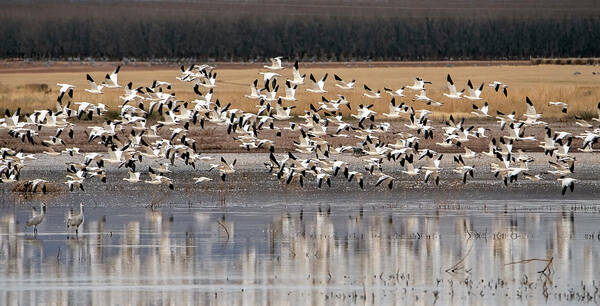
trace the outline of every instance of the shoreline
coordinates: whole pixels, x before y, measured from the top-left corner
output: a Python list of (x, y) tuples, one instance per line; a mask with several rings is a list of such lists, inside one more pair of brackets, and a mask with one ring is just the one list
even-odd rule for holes
[[(397, 179), (391, 191), (385, 186), (375, 186), (376, 178), (363, 169), (363, 163), (360, 157), (341, 155), (336, 159), (348, 161), (351, 171), (361, 171), (364, 175), (365, 187), (362, 191), (355, 181), (347, 182), (342, 172), (331, 179), (332, 186), (328, 187), (324, 184), (319, 190), (314, 176), (307, 174), (303, 188), (295, 181), (288, 185), (268, 172), (264, 164), (269, 158), (267, 153), (224, 153), (208, 155), (215, 158), (215, 162), (222, 156), (227, 160), (237, 159), (236, 172), (227, 176), (223, 183), (215, 171), (208, 172), (211, 161), (198, 164), (195, 169), (178, 161), (165, 176), (171, 178), (175, 187), (175, 191), (171, 191), (165, 186), (154, 186), (142, 182), (131, 184), (121, 180), (127, 176), (127, 170), (113, 165), (106, 164), (107, 183), (101, 183), (98, 179), (92, 178), (85, 181), (85, 193), (78, 190), (70, 193), (79, 196), (92, 196), (99, 192), (145, 192), (153, 190), (167, 194), (206, 192), (260, 193), (265, 190), (275, 194), (292, 192), (297, 194), (353, 192), (360, 194), (376, 194), (382, 192), (386, 194), (404, 194), (409, 197), (419, 198), (432, 196), (410, 191), (427, 191), (444, 196), (445, 193), (454, 194), (456, 199), (467, 199), (484, 195), (517, 200), (535, 195), (542, 198), (560, 199), (593, 198), (600, 187), (600, 165), (594, 162), (599, 158), (592, 154), (574, 153), (577, 163), (572, 177), (578, 180), (573, 194), (569, 191), (562, 197), (560, 185), (551, 174), (541, 174), (545, 179), (533, 183), (523, 178), (505, 187), (502, 180), (494, 177), (490, 171), (489, 164), (494, 159), (482, 157), (467, 160), (467, 164), (475, 166), (474, 178), (469, 177), (466, 184), (462, 184), (461, 175), (453, 172), (452, 158), (448, 155), (442, 159), (439, 187), (432, 183), (423, 183), (423, 173), (413, 177), (402, 173), (403, 168), (399, 163), (385, 162), (383, 166), (386, 172)], [(29, 161), (21, 172), (20, 182), (30, 179), (39, 178), (48, 180), (52, 186), (50, 194), (70, 194), (65, 184), (66, 167), (65, 163), (69, 161), (78, 162), (84, 158), (66, 159), (70, 156), (49, 157), (36, 154), (37, 160)], [(530, 166), (530, 173), (539, 174), (548, 169), (547, 160), (542, 153), (529, 153), (535, 160)], [(159, 160), (144, 160), (135, 170), (142, 173), (141, 180), (147, 180), (148, 166), (157, 167)], [(25, 194), (12, 191), (20, 183), (0, 184), (1, 192), (11, 194)], [(195, 186), (192, 177), (207, 176), (213, 180)], [(277, 159), (281, 159), (286, 154), (276, 153)], [(297, 153), (298, 158), (308, 157)], [(417, 165), (425, 165), (422, 161)]]

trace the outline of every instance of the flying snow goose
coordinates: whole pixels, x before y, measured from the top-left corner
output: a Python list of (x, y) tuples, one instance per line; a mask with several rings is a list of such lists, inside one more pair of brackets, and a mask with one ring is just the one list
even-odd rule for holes
[(128, 176), (127, 178), (123, 178), (123, 180), (131, 183), (135, 183), (140, 182), (140, 172), (135, 172), (130, 169), (128, 172)]
[(526, 98), (527, 110), (525, 114), (522, 116), (526, 117), (525, 124), (530, 125), (545, 124), (545, 122), (539, 121), (538, 120), (542, 118), (542, 114), (537, 113), (537, 112), (532, 102), (528, 96)]
[(231, 174), (235, 172), (234, 166), (235, 166), (237, 160), (234, 160), (231, 164), (226, 161), (222, 156), (220, 164), (212, 164), (209, 170), (210, 171), (214, 169), (218, 170), (220, 174), (222, 181), (226, 181), (225, 180), (227, 174)]
[(270, 58), (271, 64), (270, 66), (265, 65), (264, 68), (271, 70), (280, 70), (284, 69), (282, 65), (282, 61), (280, 60), (284, 57), (278, 56), (280, 57), (276, 57)]
[(405, 103), (402, 103), (398, 106), (396, 106), (395, 96), (394, 98), (392, 98), (389, 105), (389, 109), (388, 113), (383, 113), (383, 115), (389, 118), (396, 119), (396, 118), (400, 118), (402, 112), (403, 113), (407, 113), (408, 111), (408, 107), (403, 104)]
[(294, 117), (290, 115), (291, 110), (295, 108), (297, 106), (293, 106), (283, 107), (282, 102), (280, 97), (275, 108), (276, 114), (272, 115), (273, 118), (277, 120), (288, 120), (292, 118)]
[(193, 180), (194, 180), (194, 184), (200, 184), (204, 182), (212, 181), (212, 179), (207, 177), (194, 177)]
[(490, 117), (489, 113), (488, 115), (489, 106), (488, 102), (485, 102), (483, 106), (479, 107), (477, 105), (473, 104), (472, 106), (474, 110), (470, 113), (478, 117)]
[(431, 82), (427, 81), (425, 81), (419, 77), (416, 77), (413, 85), (411, 86), (405, 86), (406, 89), (410, 89), (416, 91), (420, 91), (425, 90), (425, 84), (431, 84)]
[(391, 89), (384, 87), (384, 91), (393, 97), (405, 97), (405, 95), (403, 93), (405, 89), (404, 85), (403, 87), (400, 88), (396, 90)]
[(246, 98), (253, 99), (259, 99), (263, 96), (259, 95), (257, 86), (258, 82), (258, 79), (256, 79), (251, 83), (250, 87), (251, 91), (250, 95), (245, 95)]
[(8, 128), (20, 128), (25, 126), (25, 122), (19, 122), (21, 109), (19, 107), (16, 111), (11, 114), (9, 110), (5, 108), (5, 115), (4, 120), (2, 123), (1, 127)]
[(447, 84), (449, 92), (450, 93), (443, 93), (443, 95), (449, 98), (454, 99), (461, 99), (461, 96), (464, 92), (464, 88), (461, 92), (457, 91), (456, 87), (449, 73), (447, 76)]
[(263, 75), (263, 81), (265, 82), (270, 81), (275, 78), (275, 79), (280, 76), (281, 76), (280, 74), (273, 72), (260, 72), (258, 73)]
[(589, 131), (581, 135), (575, 137), (583, 139), (583, 144), (581, 148), (578, 148), (579, 151), (586, 152), (595, 152), (594, 148), (593, 150), (593, 145), (599, 141), (600, 135), (595, 133)]
[(204, 78), (201, 82), (197, 82), (197, 84), (206, 88), (210, 88), (211, 89), (217, 87), (216, 82), (217, 73), (212, 71), (206, 72), (206, 70), (203, 70), (202, 73), (204, 77)]
[(57, 100), (59, 103), (62, 102), (62, 98), (66, 92), (71, 99), (73, 96), (73, 89), (77, 87), (75, 86), (70, 84), (60, 83), (55, 84), (60, 87), (59, 92), (59, 94)]
[(498, 81), (494, 81), (487, 86), (492, 87), (493, 87), (496, 92), (501, 88), (503, 89), (503, 93), (506, 98), (507, 96), (507, 85), (503, 83)]
[(36, 192), (39, 187), (44, 194), (48, 191), (47, 190), (46, 183), (48, 183), (48, 181), (43, 179), (32, 179), (34, 180), (27, 181), (24, 185), (27, 191), (34, 192)]
[(163, 86), (167, 88), (166, 89), (170, 90), (172, 87), (171, 83), (164, 81), (157, 80), (153, 80), (151, 87), (152, 88), (158, 88)]
[(469, 148), (465, 146), (465, 148), (464, 146), (465, 151), (462, 155), (462, 157), (466, 159), (471, 158), (475, 158), (477, 155), (477, 153), (473, 151)]
[(561, 192), (564, 197), (565, 194), (567, 189), (569, 188), (572, 193), (574, 190), (574, 184), (577, 180), (572, 178), (566, 177), (561, 177), (557, 179), (561, 184), (562, 189)]
[(391, 190), (393, 187), (393, 183), (395, 179), (394, 177), (385, 174), (381, 174), (383, 175), (380, 175), (376, 183), (376, 186), (378, 186), (382, 184), (387, 184), (388, 188)]
[(95, 81), (93, 79), (89, 74), (86, 74), (86, 78), (88, 82), (90, 87), (89, 89), (85, 89), (85, 91), (94, 94), (103, 94), (102, 90), (105, 86), (105, 84), (103, 84), (97, 85)]
[(481, 85), (476, 89), (474, 89), (472, 84), (471, 80), (468, 80), (467, 86), (468, 84), (467, 92), (468, 90), (468, 95), (464, 95), (464, 97), (470, 100), (481, 100), (482, 98), (480, 96), (482, 92), (484, 84), (485, 83), (481, 83)]
[(122, 87), (118, 84), (118, 74), (121, 66), (120, 65), (116, 67), (116, 68), (112, 73), (108, 74), (106, 74), (105, 78), (104, 83), (103, 83), (106, 88), (118, 88)]
[(376, 92), (372, 90), (365, 84), (364, 85), (363, 84), (364, 88), (367, 92), (362, 94), (364, 95), (364, 96), (371, 99), (377, 99), (381, 98), (381, 94), (380, 90), (376, 90), (378, 91)]
[(355, 84), (355, 80), (353, 79), (352, 81), (348, 82), (346, 82), (336, 74), (334, 74), (334, 78), (337, 82), (336, 86), (344, 90), (349, 90), (353, 89)]
[(453, 172), (458, 173), (462, 175), (462, 180), (463, 184), (466, 184), (467, 176), (469, 174), (472, 178), (473, 176), (474, 170), (474, 166), (470, 166), (466, 165), (461, 155), (459, 153), (458, 157), (454, 155), (454, 162), (456, 163), (456, 167), (453, 171)]
[(296, 89), (298, 85), (294, 85), (288, 80), (286, 80), (285, 95), (286, 96), (280, 96), (279, 98), (285, 101), (296, 101), (295, 95)]
[(154, 185), (159, 185), (163, 184), (167, 185), (169, 189), (174, 190), (174, 186), (171, 179), (166, 177), (159, 174), (150, 167), (149, 166), (149, 171), (148, 175), (150, 176), (151, 180), (147, 180), (143, 182)]
[(443, 104), (443, 103), (436, 101), (428, 97), (427, 97), (425, 88), (424, 90), (421, 90), (419, 94), (415, 95), (415, 99), (414, 100), (418, 101), (422, 101), (427, 103), (427, 105), (438, 106), (442, 106)]
[(421, 169), (422, 168), (416, 167), (414, 167), (413, 160), (413, 155), (409, 155), (411, 156), (406, 160), (406, 170), (404, 170), (401, 172), (410, 176), (415, 176), (419, 174)]
[(584, 119), (583, 118), (576, 115), (575, 116), (575, 124), (582, 127), (587, 128), (591, 128), (594, 126), (588, 122)]
[(309, 77), (312, 82), (313, 88), (307, 88), (306, 91), (314, 93), (324, 93), (328, 92), (324, 89), (325, 83), (326, 78), (327, 80), (328, 73), (324, 73), (326, 74), (318, 81), (316, 81), (316, 80), (312, 73), (311, 73)]
[(292, 70), (293, 74), (293, 78), (294, 79), (290, 80), (291, 84), (296, 85), (302, 85), (304, 84), (305, 74), (301, 75), (299, 71), (298, 61), (296, 60), (295, 62)]
[(550, 101), (552, 102), (548, 102), (548, 105), (551, 106), (555, 106), (561, 108), (561, 110), (563, 113), (567, 113), (568, 106), (569, 105), (563, 102), (555, 101), (557, 102)]

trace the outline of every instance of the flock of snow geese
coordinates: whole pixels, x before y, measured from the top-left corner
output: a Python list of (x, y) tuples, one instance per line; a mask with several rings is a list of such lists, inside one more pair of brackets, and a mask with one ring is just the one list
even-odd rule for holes
[[(222, 180), (235, 171), (236, 160), (212, 162), (213, 157), (203, 155), (197, 150), (196, 141), (186, 135), (191, 126), (204, 127), (209, 124), (221, 127), (247, 150), (266, 148), (271, 152), (265, 162), (265, 167), (284, 184), (297, 184), (304, 186), (305, 179), (314, 178), (319, 188), (325, 184), (331, 187), (331, 178), (342, 174), (349, 183), (353, 181), (361, 188), (365, 188), (364, 177), (368, 175), (377, 178), (375, 186), (383, 185), (392, 190), (396, 178), (383, 171), (384, 162), (397, 162), (406, 169), (400, 173), (410, 176), (424, 175), (424, 182), (439, 184), (443, 154), (421, 146), (419, 140), (433, 138), (434, 129), (429, 120), (430, 110), (414, 108), (421, 103), (435, 107), (445, 103), (428, 98), (426, 88), (430, 82), (417, 77), (413, 84), (394, 89), (384, 88), (384, 92), (389, 95), (389, 111), (378, 118), (396, 119), (407, 118), (405, 125), (410, 132), (394, 132), (390, 123), (376, 121), (374, 103), (386, 103), (381, 91), (363, 85), (365, 97), (374, 101), (370, 105), (360, 104), (355, 110), (342, 93), (355, 90), (356, 80), (348, 81), (334, 74), (336, 99), (325, 98), (331, 89), (327, 88), (328, 73), (318, 79), (312, 74), (301, 74), (297, 60), (292, 67), (292, 77), (288, 79), (278, 72), (284, 69), (281, 57), (275, 57), (266, 68), (259, 88), (259, 78), (253, 81), (246, 99), (258, 101), (256, 113), (242, 111), (212, 98), (218, 88), (217, 73), (210, 65), (182, 66), (177, 81), (189, 83), (197, 96), (191, 101), (177, 100), (169, 82), (155, 80), (148, 86), (135, 87), (131, 81), (124, 88), (119, 120), (105, 120), (101, 126), (89, 126), (86, 134), (89, 142), (97, 142), (107, 147), (107, 152), (80, 153), (78, 148), (68, 146), (68, 138), (73, 139), (76, 119), (103, 115), (109, 109), (102, 103), (72, 101), (76, 85), (56, 84), (60, 87), (55, 110), (38, 110), (28, 114), (6, 110), (5, 118), (0, 119), (0, 128), (6, 129), (11, 136), (32, 144), (42, 143), (48, 156), (83, 156), (83, 162), (68, 162), (65, 184), (70, 191), (84, 190), (84, 181), (94, 179), (106, 182), (106, 163), (129, 168), (125, 182), (164, 185), (174, 190), (174, 183), (168, 176), (169, 166), (178, 161), (195, 168), (198, 162), (210, 162), (210, 171), (216, 170)], [(592, 129), (592, 124), (578, 117), (576, 124), (589, 130), (576, 136), (564, 131), (553, 133), (527, 96), (527, 111), (520, 117), (514, 112), (505, 114), (499, 111), (495, 116), (502, 130), (508, 129), (508, 135), (496, 139), (486, 135), (488, 128), (467, 126), (464, 118), (456, 121), (451, 115), (442, 128), (443, 140), (435, 145), (444, 148), (460, 148), (464, 152), (453, 157), (455, 166), (452, 170), (466, 183), (469, 176), (473, 177), (474, 167), (465, 162), (480, 155), (495, 159), (490, 166), (492, 173), (506, 184), (513, 183), (520, 176), (533, 181), (542, 180), (542, 174), (554, 175), (561, 186), (562, 194), (569, 188), (573, 192), (575, 180), (570, 177), (574, 170), (575, 158), (569, 154), (573, 137), (583, 138), (583, 146), (580, 151), (591, 152), (600, 135), (600, 129)], [(545, 139), (538, 144), (551, 159), (549, 165), (552, 170), (534, 175), (527, 165), (534, 160), (522, 152), (512, 153), (513, 143), (523, 141), (538, 141), (534, 136), (524, 136), (525, 127), (546, 125)], [(0, 181), (4, 183), (16, 182), (23, 167), (36, 157), (17, 149), (1, 148)], [(484, 83), (475, 88), (469, 79), (466, 89), (459, 91), (448, 74), (446, 98), (473, 100), (473, 116), (492, 117), (488, 112), (488, 102), (481, 103)], [(263, 130), (272, 130), (278, 138), (284, 133), (298, 133), (298, 140), (294, 142), (295, 150), (278, 159), (274, 154), (276, 139), (268, 139), (261, 135)], [(298, 87), (307, 84), (306, 92), (318, 94), (320, 101), (313, 104), (298, 117), (291, 115)], [(100, 96), (106, 89), (122, 90), (118, 80), (119, 66), (99, 84), (88, 74), (89, 87), (84, 91)], [(489, 138), (489, 150), (478, 154), (464, 145), (472, 138)], [(26, 192), (47, 192), (45, 179), (33, 179), (23, 183)], [(331, 146), (327, 137), (355, 137), (360, 140), (356, 146)], [(136, 164), (144, 159), (157, 159), (161, 161), (160, 167), (147, 167), (147, 179), (143, 180)], [(351, 165), (335, 157), (341, 154), (360, 155), (363, 165)], [(77, 228), (83, 220), (83, 203), (79, 216), (69, 212), (67, 225)], [(488, 85), (496, 92), (508, 97), (508, 85), (495, 81)], [(45, 208), (43, 204), (40, 212), (35, 212), (28, 224), (34, 227), (44, 219)], [(147, 127), (148, 116), (154, 112), (160, 113), (162, 119)], [(42, 129), (53, 129), (52, 136), (42, 140), (38, 133)], [(392, 134), (396, 142), (386, 143), (379, 140), (384, 133)], [(548, 102), (567, 113), (568, 104), (561, 102)], [(207, 176), (194, 177), (195, 184), (213, 180)], [(280, 79), (285, 79), (284, 96), (279, 89)], [(342, 111), (350, 111), (352, 119), (343, 118)]]

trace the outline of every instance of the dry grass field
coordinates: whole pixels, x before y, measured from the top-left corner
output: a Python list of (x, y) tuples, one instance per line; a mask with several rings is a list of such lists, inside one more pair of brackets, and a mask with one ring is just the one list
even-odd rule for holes
[[(322, 99), (320, 94), (309, 93), (304, 90), (309, 86), (308, 74), (312, 73), (319, 79), (324, 73), (330, 73), (325, 85), (328, 92), (323, 96), (332, 99), (339, 93), (344, 94), (354, 107), (360, 104), (375, 103), (375, 110), (380, 114), (388, 109), (389, 96), (384, 93), (382, 99), (374, 100), (364, 97), (363, 83), (375, 90), (385, 87), (396, 89), (412, 83), (416, 75), (434, 83), (429, 85), (428, 96), (446, 104), (440, 107), (432, 107), (420, 102), (413, 102), (414, 92), (408, 91), (402, 101), (418, 109), (429, 109), (435, 112), (435, 119), (447, 118), (449, 114), (459, 117), (471, 117), (473, 101), (448, 99), (441, 94), (446, 91), (446, 75), (450, 73), (459, 89), (465, 87), (469, 78), (476, 87), (484, 81), (483, 100), (474, 102), (479, 106), (486, 101), (490, 104), (490, 115), (496, 111), (524, 113), (525, 109), (525, 96), (529, 96), (545, 120), (564, 121), (577, 115), (589, 118), (596, 115), (596, 105), (600, 99), (600, 75), (592, 74), (600, 69), (594, 66), (565, 66), (561, 65), (517, 66), (404, 67), (369, 67), (337, 64), (301, 67), (301, 72), (307, 74), (307, 84), (299, 86), (297, 90), (298, 101), (285, 103), (297, 105), (296, 114), (302, 113), (311, 103), (315, 104)], [(121, 101), (118, 97), (123, 94), (123, 89), (105, 89), (103, 95), (93, 95), (83, 91), (87, 86), (85, 72), (78, 68), (74, 71), (38, 68), (19, 70), (0, 70), (0, 108), (15, 109), (20, 106), (24, 113), (37, 109), (54, 108), (58, 88), (55, 83), (69, 83), (77, 86), (73, 101), (101, 102), (109, 106), (113, 111), (117, 111)], [(213, 97), (245, 111), (256, 111), (256, 101), (243, 97), (250, 92), (249, 85), (255, 78), (263, 79), (257, 72), (265, 69), (249, 68), (243, 65), (227, 65), (225, 69), (216, 64), (218, 73), (217, 84)], [(154, 79), (172, 82), (178, 99), (189, 100), (195, 97), (192, 85), (175, 80), (179, 73), (178, 69), (169, 67), (151, 68), (138, 65), (136, 67), (124, 66), (119, 74), (119, 82), (123, 85), (132, 80), (135, 86), (149, 86)], [(345, 79), (357, 79), (356, 89), (350, 91), (342, 91), (335, 87), (334, 73)], [(114, 69), (114, 64), (106, 64), (89, 70), (94, 80), (101, 81), (105, 73)], [(509, 85), (507, 98), (486, 85), (495, 79)], [(548, 101), (562, 101), (569, 104), (569, 112), (563, 115), (558, 108), (548, 106)], [(291, 76), (291, 70), (287, 69), (281, 73), (286, 77)], [(36, 84), (47, 84), (48, 90), (43, 87)], [(343, 111), (345, 116), (349, 115), (348, 109)], [(280, 89), (283, 95), (283, 83)]]

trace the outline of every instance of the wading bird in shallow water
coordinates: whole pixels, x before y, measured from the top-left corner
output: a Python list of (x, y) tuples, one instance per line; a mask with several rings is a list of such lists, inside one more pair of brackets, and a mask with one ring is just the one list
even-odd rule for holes
[(33, 226), (34, 228), (34, 235), (37, 235), (37, 226), (42, 223), (45, 217), (46, 213), (46, 204), (41, 202), (40, 207), (40, 212), (38, 213), (35, 207), (32, 207), (32, 217), (27, 221), (26, 226), (29, 227)]
[(71, 209), (68, 214), (66, 222), (67, 228), (67, 230), (74, 227), (75, 229), (76, 236), (78, 236), (78, 232), (79, 228), (82, 224), (84, 221), (84, 204), (80, 202), (80, 210), (79, 214), (73, 214), (73, 210)]

